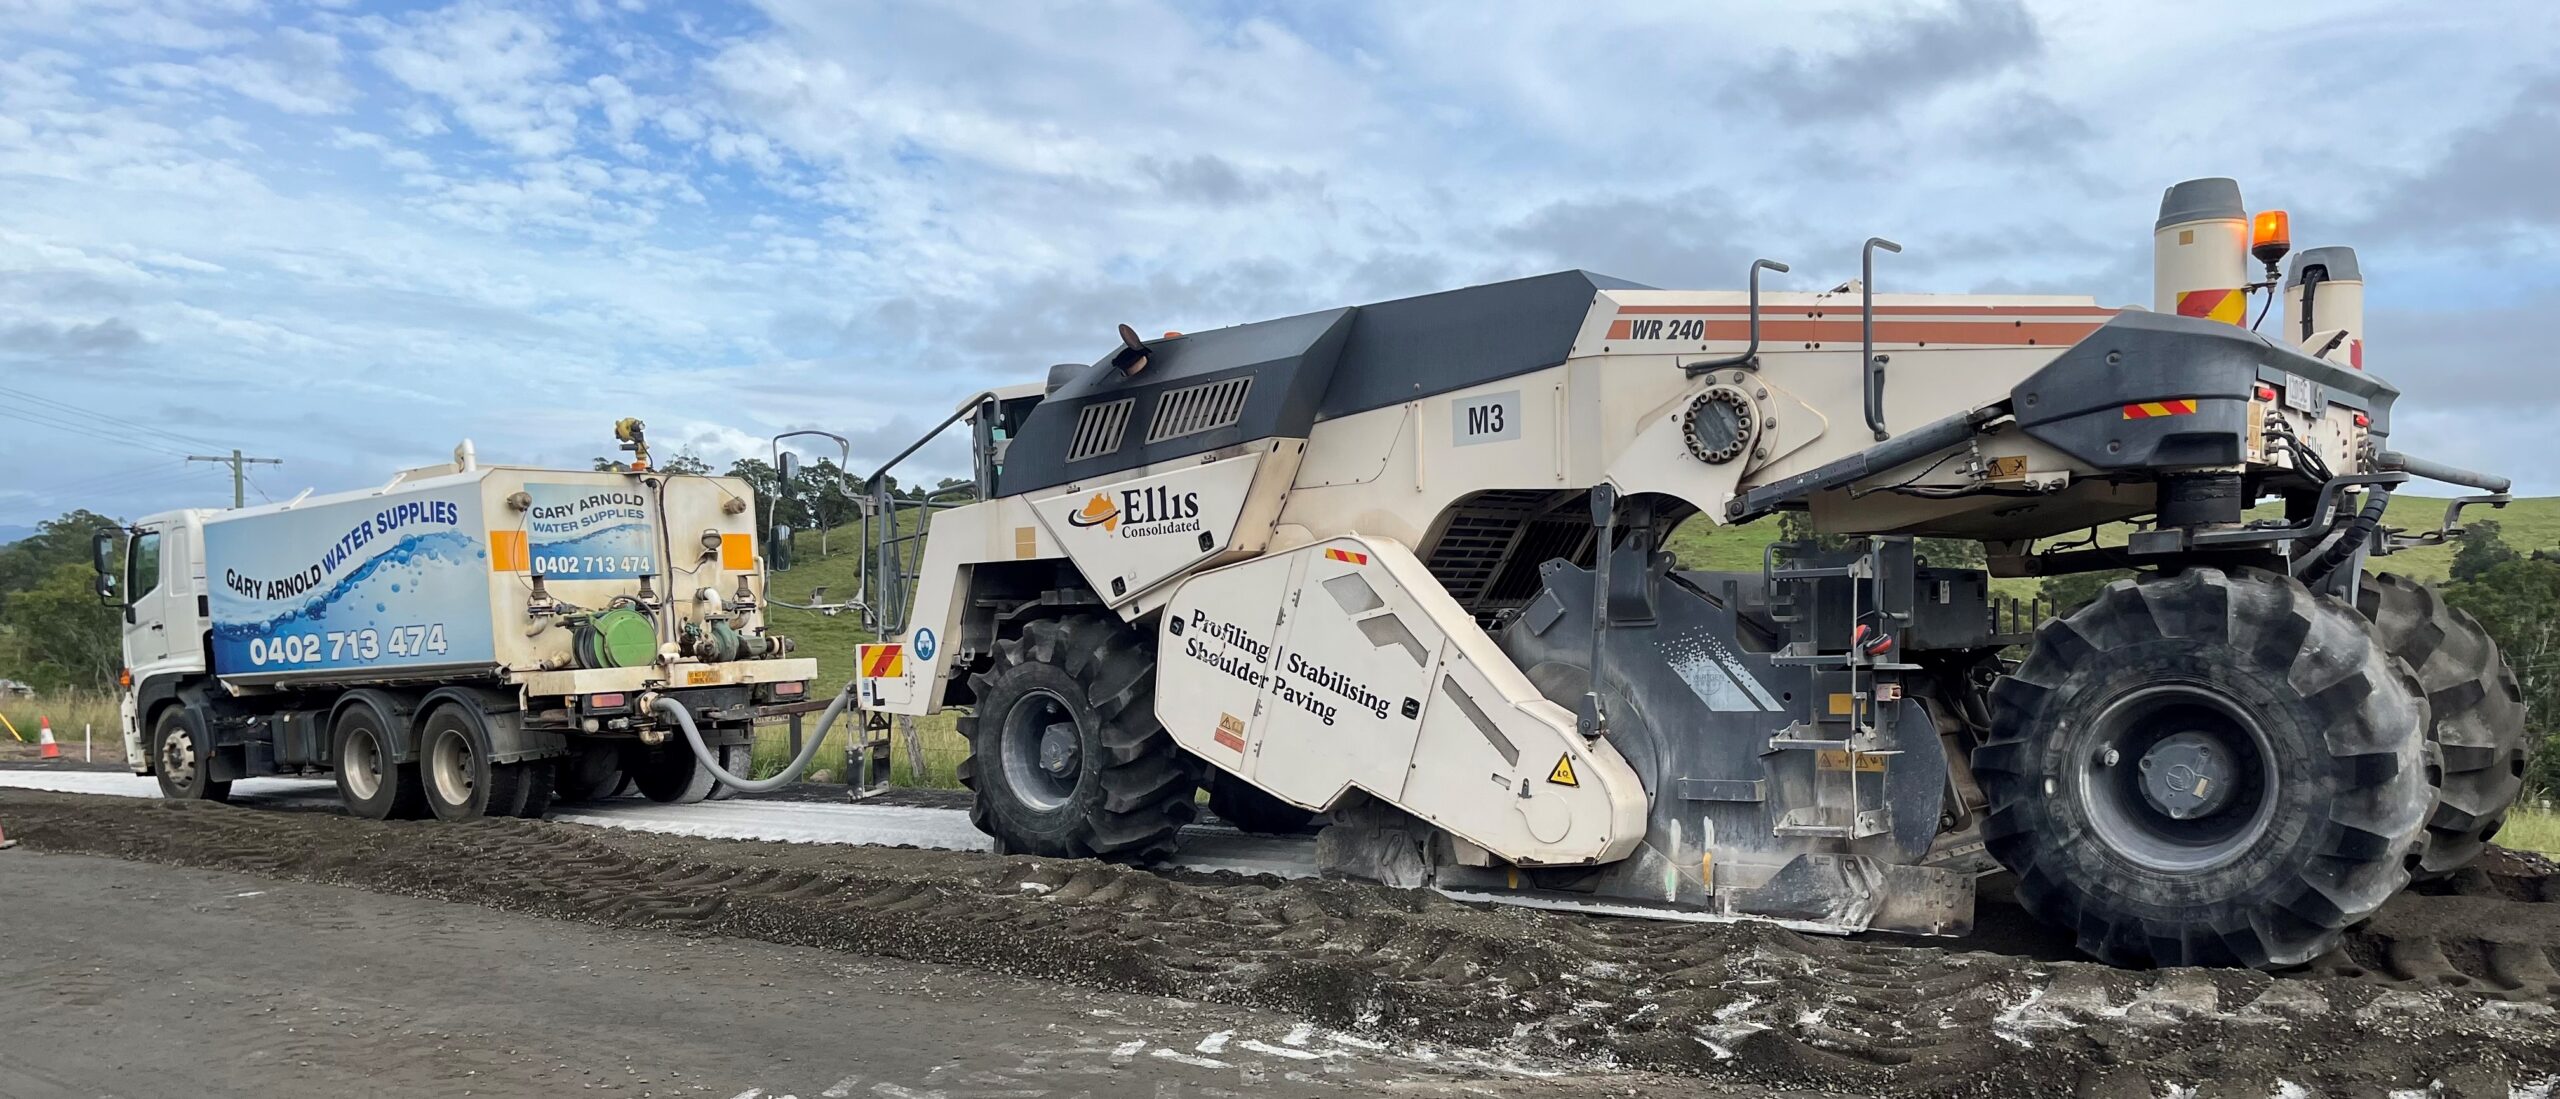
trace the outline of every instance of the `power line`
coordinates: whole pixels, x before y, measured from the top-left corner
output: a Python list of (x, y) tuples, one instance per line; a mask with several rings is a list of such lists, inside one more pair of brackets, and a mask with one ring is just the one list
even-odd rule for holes
[(221, 444), (161, 428), (148, 427), (112, 414), (7, 386), (0, 386), (0, 393), (42, 405), (54, 410), (79, 416), (116, 429), (151, 433), (208, 447), (217, 447)]
[(24, 411), (0, 407), (0, 416), (85, 437), (94, 440), (158, 451), (180, 457), (185, 457), (184, 451), (125, 435), (117, 435), (79, 424), (27, 415)]
[(91, 490), (136, 476), (156, 472), (167, 473), (183, 467), (183, 463), (165, 459), (143, 465), (76, 478), (49, 486), (54, 492), (67, 492)]

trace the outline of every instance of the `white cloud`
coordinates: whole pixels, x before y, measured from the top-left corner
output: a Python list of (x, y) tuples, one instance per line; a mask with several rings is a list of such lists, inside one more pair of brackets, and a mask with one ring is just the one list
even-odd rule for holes
[[(858, 439), (857, 467), (885, 458), (967, 392), (1096, 355), (1115, 324), (1191, 330), (1574, 265), (1670, 285), (1731, 286), (1756, 254), (1795, 262), (1797, 287), (1840, 282), (1871, 232), (1908, 245), (1880, 274), (1888, 288), (2081, 290), (2114, 301), (2145, 297), (2148, 229), (2160, 186), (2194, 174), (2239, 174), (2256, 201), (2289, 203), (2307, 243), (2352, 231), (2367, 248), (2379, 371), (2409, 388), (2396, 443), (2526, 473), (2534, 425), (2560, 411), (2560, 394), (2513, 364), (2560, 287), (2548, 201), (2481, 172), (2532, 167), (2550, 114), (2539, 96), (2560, 9), (2517, 3), (2416, 10), (2375, 0), (2232, 8), (2191, 0), (2136, 6), (1936, 0), (1887, 9), (1851, 0), (1792, 5), (1410, 3), (1263, 9), (1241, 16), (1176, 4), (883, 6), (765, 0), (760, 12), (510, 0), (277, 12), (226, 0), (0, 0), (0, 357), (59, 399), (285, 451), (292, 480), (336, 486), (439, 455), (466, 434), (492, 459), (585, 464), (613, 417), (638, 414), (719, 464), (788, 427), (820, 426)], [(0, 523), (42, 518), (72, 501), (0, 496)], [(164, 484), (104, 503), (128, 511), (173, 503)], [(0, 463), (35, 460), (24, 435), (0, 435)], [(942, 449), (918, 473), (953, 472), (961, 454)]]
[(579, 109), (593, 97), (583, 86), (559, 81), (569, 61), (549, 22), (520, 10), (474, 1), (380, 26), (383, 45), (372, 53), (376, 63), (406, 87), (440, 100), (469, 130), (524, 157), (554, 156), (574, 146)]

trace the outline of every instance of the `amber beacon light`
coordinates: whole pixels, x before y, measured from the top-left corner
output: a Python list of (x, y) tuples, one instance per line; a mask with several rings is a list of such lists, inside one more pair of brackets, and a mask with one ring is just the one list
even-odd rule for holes
[(2272, 270), (2290, 249), (2289, 216), (2283, 210), (2267, 210), (2256, 214), (2253, 220), (2251, 243), (2251, 255)]

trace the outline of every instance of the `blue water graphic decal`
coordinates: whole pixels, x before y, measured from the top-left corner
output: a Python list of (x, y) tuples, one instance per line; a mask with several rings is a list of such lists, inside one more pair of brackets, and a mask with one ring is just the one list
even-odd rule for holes
[[(468, 566), (481, 556), (476, 540), (460, 533), (438, 532), (410, 536), (357, 566), (324, 593), (308, 599), (293, 609), (256, 623), (217, 621), (212, 631), (217, 642), (238, 642), (319, 624), (340, 601), (373, 578), (393, 569), (424, 569), (430, 562), (453, 566)], [(400, 583), (390, 583), (390, 592), (400, 592)], [(377, 611), (385, 604), (376, 602)]]

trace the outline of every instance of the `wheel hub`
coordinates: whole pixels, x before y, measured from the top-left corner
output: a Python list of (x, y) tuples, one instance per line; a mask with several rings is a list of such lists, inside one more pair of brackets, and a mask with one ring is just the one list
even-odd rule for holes
[(468, 805), (476, 786), (468, 746), (460, 736), (448, 736), (438, 740), (431, 756), (429, 771), (439, 797), (450, 805)]
[(1002, 764), (1008, 787), (1026, 804), (1037, 810), (1053, 810), (1068, 804), (1079, 784), (1082, 764), (1081, 734), (1073, 712), (1063, 697), (1044, 689), (1034, 689), (1018, 700), (1003, 717)]
[(2265, 733), (2243, 705), (2206, 684), (2165, 683), (2132, 692), (2108, 704), (2094, 719), (2101, 746), (2068, 779), (2072, 797), (2080, 803), (2096, 839), (2123, 858), (2161, 872), (2191, 874), (2238, 858), (2270, 828), (2281, 778)]
[(1042, 734), (1039, 747), (1039, 766), (1050, 776), (1063, 780), (1072, 780), (1080, 765), (1080, 744), (1076, 726), (1070, 721), (1049, 724)]
[(357, 799), (370, 799), (380, 791), (382, 780), (380, 761), (372, 738), (358, 730), (347, 738), (346, 757), (338, 763), (345, 774), (349, 790)]
[(193, 782), (198, 758), (191, 738), (184, 729), (175, 729), (164, 739), (162, 747), (162, 768), (176, 785), (185, 786)]
[(2235, 788), (2232, 753), (2214, 738), (2200, 731), (2179, 732), (2153, 745), (2139, 760), (2140, 788), (2145, 800), (2155, 809), (2178, 821), (2192, 820), (2212, 814), (2228, 804)]

